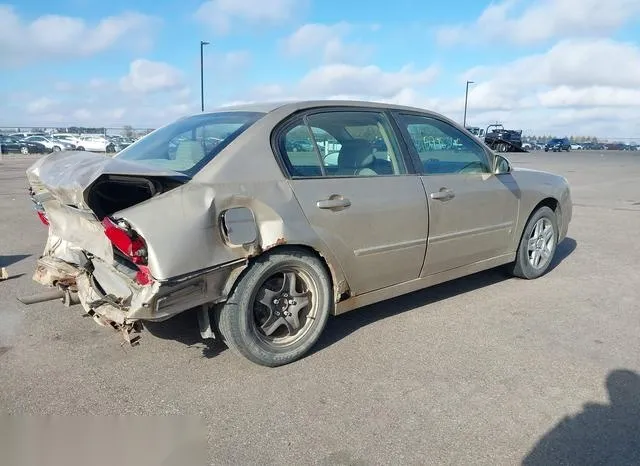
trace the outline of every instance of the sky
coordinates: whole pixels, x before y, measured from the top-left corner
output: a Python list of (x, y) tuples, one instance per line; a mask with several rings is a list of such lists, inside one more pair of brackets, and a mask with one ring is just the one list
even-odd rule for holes
[(451, 0), (443, 3), (420, 0), (183, 0), (179, 2), (143, 0), (24, 0), (0, 5), (0, 126), (60, 126), (64, 125), (156, 127), (200, 110), (200, 40), (211, 42), (204, 49), (204, 91), (207, 110), (242, 102), (327, 98), (346, 98), (398, 103), (434, 110), (462, 122), (466, 81), (474, 81), (469, 86), (467, 126), (482, 126), (497, 122), (529, 134), (563, 136), (578, 135), (608, 138), (640, 138), (640, 0)]

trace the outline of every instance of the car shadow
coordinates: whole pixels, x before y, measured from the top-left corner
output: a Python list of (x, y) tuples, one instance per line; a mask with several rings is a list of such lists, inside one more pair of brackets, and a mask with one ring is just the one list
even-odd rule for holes
[(31, 256), (30, 254), (18, 254), (16, 255), (0, 255), (0, 267), (7, 267), (23, 260)]
[(609, 398), (609, 403), (586, 403), (578, 414), (564, 418), (544, 435), (529, 452), (522, 462), (524, 466), (542, 466), (559, 464), (566, 465), (640, 465), (640, 375), (634, 371), (617, 369), (609, 373), (605, 383)]
[[(398, 297), (368, 306), (360, 310), (340, 316), (330, 318), (319, 340), (308, 354), (312, 354), (330, 346), (346, 337), (360, 328), (378, 321), (422, 306), (432, 304), (477, 289), (496, 284), (511, 278), (502, 268), (495, 268)], [(146, 322), (143, 327), (153, 336), (161, 339), (177, 341), (189, 347), (201, 348), (203, 357), (212, 358), (227, 350), (226, 346), (217, 334), (215, 340), (210, 339), (204, 340), (200, 336), (196, 309), (183, 312), (172, 318), (162, 322)], [(556, 267), (576, 249), (577, 243), (573, 238), (566, 238), (557, 248), (550, 270)]]
[[(422, 306), (429, 305), (478, 289), (493, 285), (512, 278), (503, 267), (498, 267), (437, 285), (384, 301), (367, 306), (340, 316), (331, 316), (320, 338), (309, 354), (320, 351), (336, 343), (362, 327)], [(549, 270), (553, 270), (577, 248), (577, 242), (572, 238), (566, 238), (558, 246)]]
[(202, 339), (200, 335), (199, 327), (196, 313), (198, 309), (193, 309), (179, 314), (172, 318), (162, 322), (144, 322), (144, 328), (154, 336), (161, 339), (177, 341), (189, 347), (196, 347), (201, 349), (203, 358), (214, 358), (228, 348), (226, 346), (217, 335), (215, 340), (211, 339)]
[(558, 266), (570, 255), (576, 250), (577, 246), (576, 240), (570, 237), (566, 237), (562, 242), (558, 244), (554, 257), (550, 265), (547, 273), (552, 271)]

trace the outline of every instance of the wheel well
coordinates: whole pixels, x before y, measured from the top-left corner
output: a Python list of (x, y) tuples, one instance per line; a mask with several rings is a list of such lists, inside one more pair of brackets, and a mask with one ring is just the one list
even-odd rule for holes
[(549, 197), (543, 200), (535, 206), (535, 207), (531, 213), (532, 214), (540, 208), (544, 206), (548, 207), (554, 211), (555, 212), (556, 212), (559, 206), (559, 202), (554, 198)]
[(556, 198), (548, 197), (539, 202), (530, 213), (529, 217), (527, 219), (527, 223), (523, 224), (526, 225), (531, 217), (536, 211), (542, 207), (548, 207), (555, 212), (556, 216), (556, 220), (560, 231), (562, 227), (562, 215), (559, 201)]
[(289, 250), (294, 250), (303, 251), (319, 259), (323, 265), (328, 274), (334, 294), (336, 293), (336, 277), (334, 271), (327, 261), (325, 257), (318, 251), (311, 246), (303, 245), (279, 245), (265, 251), (266, 254), (277, 252), (283, 252)]
[(334, 300), (336, 303), (348, 297), (348, 291), (341, 293), (336, 285), (337, 279), (333, 269), (329, 264), (324, 256), (318, 251), (312, 247), (305, 245), (294, 245), (286, 244), (275, 246), (260, 254), (249, 258), (247, 265), (233, 280), (228, 289), (227, 296), (231, 295), (237, 284), (244, 275), (249, 267), (259, 258), (267, 254), (271, 254), (277, 252), (296, 251), (302, 251), (319, 259), (329, 276), (330, 284), (334, 294)]

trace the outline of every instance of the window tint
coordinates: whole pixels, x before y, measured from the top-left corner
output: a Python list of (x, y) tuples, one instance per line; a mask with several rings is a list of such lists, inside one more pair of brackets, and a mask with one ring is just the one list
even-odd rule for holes
[(483, 148), (474, 141), (472, 136), (465, 134), (454, 127), (442, 121), (426, 117), (411, 115), (401, 115), (401, 121), (408, 134), (419, 157), (425, 174), (483, 173), (490, 172), (487, 156)]
[(285, 148), (286, 163), (292, 176), (327, 176), (331, 177), (344, 176), (378, 176), (406, 174), (406, 168), (389, 122), (384, 114), (376, 112), (352, 111), (334, 111), (309, 115), (296, 126), (286, 131), (280, 146)]

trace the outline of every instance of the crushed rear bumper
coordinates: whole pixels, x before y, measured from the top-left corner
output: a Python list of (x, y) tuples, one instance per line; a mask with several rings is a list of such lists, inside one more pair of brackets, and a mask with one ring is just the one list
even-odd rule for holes
[(88, 259), (81, 265), (72, 264), (49, 254), (38, 259), (33, 279), (37, 282), (47, 286), (60, 288), (76, 295), (85, 312), (108, 324), (118, 328), (138, 321), (164, 321), (184, 311), (206, 304), (214, 304), (224, 301), (229, 293), (231, 284), (246, 265), (246, 260), (239, 260), (186, 276), (164, 281), (154, 281), (146, 286), (138, 285), (133, 278), (121, 270), (95, 257)]

